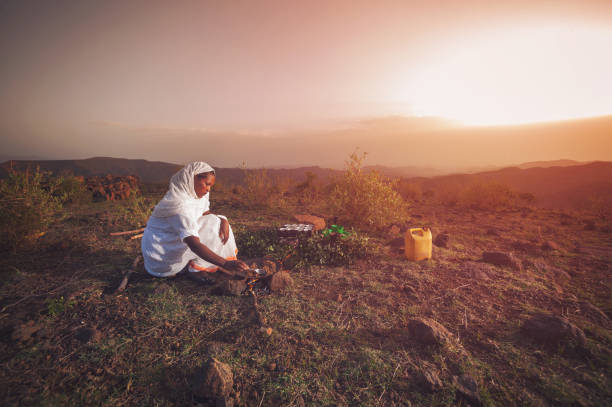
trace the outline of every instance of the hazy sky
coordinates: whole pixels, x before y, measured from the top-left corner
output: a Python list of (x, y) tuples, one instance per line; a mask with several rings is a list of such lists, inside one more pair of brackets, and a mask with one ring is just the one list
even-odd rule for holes
[[(236, 165), (250, 157), (242, 152), (252, 134), (291, 133), (296, 129), (346, 126), (352, 119), (393, 114), (439, 116), (471, 124), (506, 124), (612, 114), (612, 1), (493, 1), (489, 0), (401, 1), (107, 1), (4, 1), (0, 1), (0, 148), (4, 157), (78, 158), (101, 155), (183, 161), (191, 158), (168, 151), (173, 142), (198, 144), (198, 133), (213, 141), (228, 132), (240, 133), (246, 143), (236, 147), (236, 157), (225, 155), (223, 165)], [(290, 157), (271, 157), (270, 165), (292, 161)]]

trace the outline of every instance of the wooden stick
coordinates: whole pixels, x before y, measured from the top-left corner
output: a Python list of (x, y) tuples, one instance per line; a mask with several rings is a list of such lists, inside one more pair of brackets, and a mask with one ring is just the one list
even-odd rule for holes
[(145, 234), (141, 233), (130, 237), (129, 240), (133, 240), (143, 237), (143, 235)]
[(141, 256), (137, 256), (134, 260), (132, 264), (132, 269), (128, 270), (123, 274), (123, 278), (120, 284), (116, 290), (115, 289), (115, 293), (119, 293), (125, 290), (127, 286), (130, 276), (134, 273), (137, 266), (141, 259)]
[(119, 232), (115, 232), (109, 234), (112, 236), (118, 236), (130, 234), (139, 233), (144, 231), (146, 229), (144, 228), (140, 228), (140, 229), (125, 231)]
[(134, 271), (133, 270), (129, 270), (125, 272), (122, 280), (120, 284), (116, 290), (115, 289), (115, 293), (118, 293), (123, 291), (126, 289), (129, 278)]

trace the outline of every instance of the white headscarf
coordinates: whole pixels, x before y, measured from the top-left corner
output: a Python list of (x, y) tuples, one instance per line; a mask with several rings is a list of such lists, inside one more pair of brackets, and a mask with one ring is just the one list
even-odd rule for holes
[(208, 192), (202, 199), (197, 197), (194, 187), (194, 176), (197, 174), (214, 171), (212, 167), (204, 162), (191, 162), (182, 169), (173, 175), (170, 181), (169, 189), (162, 199), (153, 210), (152, 215), (160, 218), (172, 216), (178, 214), (184, 214), (188, 216), (200, 212), (199, 215), (208, 210), (209, 204), (209, 196)]

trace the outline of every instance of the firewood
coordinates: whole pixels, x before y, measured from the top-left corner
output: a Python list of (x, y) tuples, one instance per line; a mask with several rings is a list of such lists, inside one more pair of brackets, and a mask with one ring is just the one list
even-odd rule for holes
[(122, 280), (120, 284), (115, 291), (115, 293), (119, 293), (125, 290), (127, 286), (131, 274), (135, 273), (135, 270), (138, 264), (142, 258), (141, 256), (137, 256), (134, 260), (132, 264), (132, 269), (130, 269), (124, 272)]
[[(118, 236), (132, 234), (137, 233), (144, 232), (145, 228), (140, 228), (140, 229), (125, 231), (119, 232), (115, 232), (109, 234), (112, 236)], [(142, 236), (141, 234), (140, 236)]]

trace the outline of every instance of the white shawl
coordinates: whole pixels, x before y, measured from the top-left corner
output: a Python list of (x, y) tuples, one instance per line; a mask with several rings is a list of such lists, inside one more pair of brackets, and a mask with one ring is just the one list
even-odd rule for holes
[(159, 218), (169, 217), (178, 214), (182, 214), (189, 217), (198, 216), (209, 209), (209, 192), (203, 198), (198, 198), (195, 192), (194, 185), (194, 176), (197, 174), (214, 171), (212, 167), (204, 162), (193, 162), (188, 164), (182, 169), (173, 175), (170, 181), (169, 188), (166, 194), (153, 210), (152, 215)]

